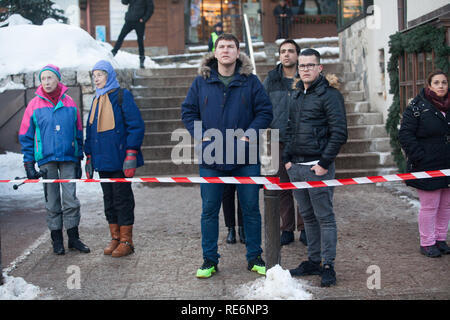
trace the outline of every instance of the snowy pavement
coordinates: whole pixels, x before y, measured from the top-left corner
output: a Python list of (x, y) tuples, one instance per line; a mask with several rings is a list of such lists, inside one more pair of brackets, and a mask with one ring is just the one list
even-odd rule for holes
[[(21, 280), (16, 281), (18, 289), (13, 298), (4, 292), (0, 299), (33, 298), (25, 292), (35, 292), (33, 285), (39, 289), (35, 299), (187, 299), (192, 300), (267, 299), (450, 299), (450, 255), (435, 259), (426, 258), (419, 253), (417, 222), (417, 207), (401, 184), (387, 186), (377, 185), (345, 186), (335, 189), (335, 210), (338, 227), (338, 240), (336, 266), (338, 285), (331, 288), (320, 288), (320, 276), (292, 278), (287, 271), (307, 258), (306, 248), (299, 242), (297, 231), (295, 243), (282, 247), (280, 265), (269, 270), (266, 279), (247, 270), (244, 244), (226, 244), (226, 229), (220, 213), (219, 252), (221, 256), (218, 273), (209, 279), (196, 279), (195, 272), (202, 262), (200, 226), (200, 191), (198, 186), (172, 186), (141, 184), (133, 184), (136, 201), (136, 220), (134, 230), (134, 240), (136, 251), (133, 255), (118, 259), (103, 255), (103, 249), (109, 240), (108, 228), (104, 217), (101, 193), (98, 186), (82, 184), (77, 188), (82, 207), (82, 217), (80, 227), (81, 238), (91, 249), (91, 253), (85, 254), (69, 251), (63, 256), (53, 255), (47, 231), (27, 255), (6, 273), (9, 277), (22, 278), (29, 286), (29, 291)], [(8, 168), (14, 174), (14, 155), (9, 155), (11, 163)], [(14, 196), (10, 194), (5, 197), (0, 195), (0, 202), (5, 203)], [(374, 282), (374, 273), (377, 269), (380, 282)], [(263, 211), (263, 192), (260, 192), (260, 204)], [(16, 201), (17, 209), (11, 207), (7, 210), (22, 210)]]

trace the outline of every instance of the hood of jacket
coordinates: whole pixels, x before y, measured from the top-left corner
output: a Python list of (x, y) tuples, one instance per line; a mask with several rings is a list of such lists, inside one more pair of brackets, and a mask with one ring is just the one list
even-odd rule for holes
[[(210, 52), (204, 56), (201, 62), (200, 66), (197, 73), (205, 79), (209, 78), (211, 75), (211, 70), (218, 72), (218, 62), (215, 57), (214, 52)], [(241, 52), (236, 62), (236, 68), (235, 73), (238, 72), (242, 75), (248, 76), (252, 74), (253, 68), (250, 58), (246, 54)]]
[(120, 86), (118, 82), (116, 77), (116, 73), (110, 62), (109, 62), (105, 60), (100, 60), (100, 61), (96, 63), (92, 69), (92, 71), (99, 70), (101, 70), (107, 72), (108, 76), (107, 77), (107, 81), (104, 87), (100, 89), (96, 89), (96, 96), (97, 98), (102, 95), (105, 94), (111, 90), (116, 88), (120, 88)]

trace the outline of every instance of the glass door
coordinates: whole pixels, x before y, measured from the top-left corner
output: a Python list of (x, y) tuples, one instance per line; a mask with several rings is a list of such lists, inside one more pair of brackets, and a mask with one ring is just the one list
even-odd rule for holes
[(261, 5), (259, 0), (242, 0), (242, 8), (243, 14), (247, 14), (250, 32), (252, 41), (262, 41), (263, 39), (262, 35), (261, 18)]

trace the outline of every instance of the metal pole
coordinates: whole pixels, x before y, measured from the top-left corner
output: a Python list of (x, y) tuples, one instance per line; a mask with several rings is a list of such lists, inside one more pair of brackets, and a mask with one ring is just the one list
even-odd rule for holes
[(3, 270), (2, 272), (3, 268), (2, 270), (1, 257), (2, 254), (1, 249), (1, 231), (0, 234), (0, 286), (3, 285)]
[(265, 248), (266, 268), (267, 270), (276, 265), (276, 264), (280, 264), (281, 257), (280, 250), (280, 233), (279, 196), (279, 190), (264, 190), (264, 213), (265, 235)]

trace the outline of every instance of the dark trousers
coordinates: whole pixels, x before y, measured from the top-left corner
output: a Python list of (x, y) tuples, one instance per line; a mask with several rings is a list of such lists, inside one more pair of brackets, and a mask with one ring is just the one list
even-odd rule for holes
[[(131, 183), (117, 183), (114, 182), (110, 183), (101, 183), (101, 185), (103, 192), (105, 216), (109, 224), (119, 224), (119, 226), (126, 226), (134, 224), (134, 213), (135, 203)], [(123, 171), (116, 171), (114, 172), (99, 172), (100, 178), (125, 178)]]
[(289, 37), (289, 19), (280, 17), (278, 23), (278, 30), (277, 39), (288, 39)]
[[(283, 190), (279, 192), (280, 196), (280, 206), (279, 210), (281, 219), (281, 223), (280, 227), (281, 231), (287, 231), (294, 232), (296, 227), (298, 231), (304, 230), (304, 224), (302, 216), (300, 215), (299, 208), (295, 211), (294, 199), (293, 195), (292, 190)], [(284, 144), (280, 143), (279, 156), (280, 156), (279, 163), (279, 169), (278, 174), (280, 179), (280, 183), (290, 182), (289, 176), (281, 159), (283, 151), (283, 145)], [(296, 215), (297, 217), (297, 224), (296, 221)]]
[(117, 41), (114, 47), (113, 51), (117, 53), (117, 52), (120, 48), (123, 42), (125, 37), (133, 30), (136, 30), (137, 35), (137, 39), (139, 50), (139, 54), (140, 58), (145, 57), (144, 46), (144, 42), (145, 24), (138, 21), (125, 21), (125, 24), (124, 24)]
[[(222, 206), (224, 215), (224, 219), (226, 227), (231, 228), (236, 226), (235, 215), (235, 203), (236, 185), (232, 184), (225, 184), (224, 188), (222, 200)], [(238, 198), (238, 225), (243, 227), (242, 212), (241, 207)]]

